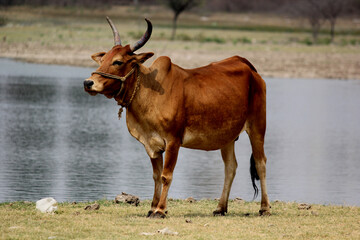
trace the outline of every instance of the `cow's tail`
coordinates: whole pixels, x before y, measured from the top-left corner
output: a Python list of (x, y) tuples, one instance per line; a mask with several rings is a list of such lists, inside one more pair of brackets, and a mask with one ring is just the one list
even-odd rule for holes
[(250, 163), (250, 171), (252, 183), (254, 189), (254, 193), (253, 200), (257, 197), (258, 193), (258, 188), (255, 182), (255, 180), (259, 180), (259, 176), (257, 172), (255, 164), (255, 160), (253, 156), (253, 154), (251, 154)]

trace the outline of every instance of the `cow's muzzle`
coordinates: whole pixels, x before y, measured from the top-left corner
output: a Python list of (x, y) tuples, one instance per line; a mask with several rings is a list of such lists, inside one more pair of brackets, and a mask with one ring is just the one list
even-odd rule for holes
[(90, 90), (92, 86), (94, 83), (92, 80), (85, 80), (84, 83), (84, 88)]

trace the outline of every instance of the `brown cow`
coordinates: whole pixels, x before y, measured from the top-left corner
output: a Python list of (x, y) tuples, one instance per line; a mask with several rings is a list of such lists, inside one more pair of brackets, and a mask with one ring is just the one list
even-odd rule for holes
[[(152, 30), (152, 25), (146, 18), (148, 29), (142, 38), (133, 45), (122, 46), (119, 34), (111, 20), (107, 18), (114, 35), (115, 45), (110, 51), (93, 54), (92, 58), (101, 66), (84, 82), (85, 91), (92, 95), (100, 93), (109, 98), (114, 98), (120, 106), (126, 108), (126, 122), (130, 134), (143, 144), (151, 160), (155, 185), (154, 195), (148, 217), (165, 217), (167, 197), (180, 147), (207, 150), (215, 150), (220, 149), (225, 166), (225, 176), (224, 185), (220, 201), (213, 215), (223, 215), (227, 212), (227, 208), (230, 189), (236, 172), (237, 164), (234, 151), (234, 143), (241, 132), (246, 131), (251, 141), (252, 151), (250, 173), (256, 197), (258, 190), (255, 183), (255, 179), (260, 180), (261, 186), (261, 205), (260, 214), (270, 214), (270, 207), (266, 187), (266, 157), (264, 151), (264, 138), (266, 126), (266, 88), (265, 83), (251, 63), (244, 58), (236, 56), (195, 69), (184, 69), (171, 62), (170, 58), (163, 56), (156, 59), (149, 68), (142, 64), (149, 58), (153, 56), (153, 52), (137, 54), (133, 53), (143, 46), (150, 37)], [(163, 162), (163, 152), (165, 152), (165, 159)]]

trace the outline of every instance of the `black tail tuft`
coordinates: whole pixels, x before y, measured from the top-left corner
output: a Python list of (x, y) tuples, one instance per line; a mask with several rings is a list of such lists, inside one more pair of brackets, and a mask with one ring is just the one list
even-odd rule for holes
[(253, 154), (252, 153), (250, 160), (250, 171), (252, 183), (254, 190), (255, 191), (254, 194), (253, 200), (257, 197), (258, 193), (258, 188), (255, 182), (255, 180), (259, 180), (259, 178), (255, 165), (255, 160), (253, 156)]

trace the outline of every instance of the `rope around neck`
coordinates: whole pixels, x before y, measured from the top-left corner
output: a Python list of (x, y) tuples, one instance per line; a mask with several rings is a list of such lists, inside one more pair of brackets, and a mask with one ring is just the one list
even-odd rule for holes
[(118, 118), (120, 121), (123, 110), (124, 106), (126, 108), (128, 108), (134, 98), (137, 91), (139, 87), (140, 83), (140, 75), (138, 72), (137, 77), (136, 85), (130, 99), (128, 103), (124, 105), (122, 105), (119, 103), (117, 104), (121, 105), (121, 106), (118, 112)]

